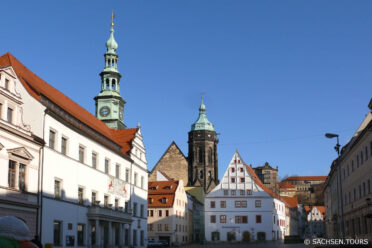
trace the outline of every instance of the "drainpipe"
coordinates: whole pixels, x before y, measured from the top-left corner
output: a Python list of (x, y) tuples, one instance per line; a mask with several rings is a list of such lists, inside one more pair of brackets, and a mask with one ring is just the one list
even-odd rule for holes
[[(42, 222), (43, 214), (42, 216), (43, 210), (43, 178), (44, 172), (43, 174), (44, 160), (44, 146), (42, 149), (42, 161), (41, 166), (39, 169), (39, 174), (41, 174), (41, 187), (39, 195), (40, 195), (40, 226), (39, 224), (40, 230), (40, 240), (42, 240)], [(43, 141), (45, 138), (45, 119), (47, 112), (47, 108), (44, 112), (43, 125)], [(45, 143), (44, 144), (45, 146)], [(40, 179), (40, 176), (39, 177)]]

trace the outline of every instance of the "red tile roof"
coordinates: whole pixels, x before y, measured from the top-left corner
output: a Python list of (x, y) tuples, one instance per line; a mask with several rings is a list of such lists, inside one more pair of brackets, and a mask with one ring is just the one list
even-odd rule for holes
[[(325, 213), (325, 207), (323, 206), (314, 206), (312, 207), (318, 209), (318, 211), (324, 215)], [(308, 212), (310, 211), (310, 206), (305, 206), (305, 211)]]
[(244, 164), (248, 170), (251, 176), (255, 183), (270, 195), (275, 198), (280, 199), (280, 196), (276, 194), (269, 189), (265, 187), (254, 171), (254, 169), (252, 167), (245, 164)]
[(293, 176), (289, 177), (283, 180), (284, 181), (307, 181), (305, 180), (314, 181), (325, 181), (327, 178), (327, 176)]
[(118, 130), (118, 132), (113, 131), (105, 125), (106, 124), (98, 119), (93, 115), (68, 97), (58, 90), (43, 80), (27, 68), (10, 53), (6, 53), (0, 57), (0, 67), (12, 66), (18, 78), (29, 94), (39, 101), (41, 101), (41, 97), (42, 95), (82, 122), (97, 132), (114, 142), (122, 146), (122, 152), (127, 155), (131, 147), (131, 142), (134, 137), (133, 133), (133, 129)]
[(289, 182), (283, 181), (278, 183), (278, 188), (281, 189), (295, 189), (295, 187), (291, 184)]
[[(174, 202), (175, 194), (175, 192), (178, 186), (178, 181), (154, 181), (148, 183), (148, 207), (172, 207)], [(166, 202), (163, 202), (164, 197), (166, 200)]]
[(298, 198), (296, 197), (283, 197), (285, 196), (281, 197), (281, 201), (282, 199), (287, 207), (288, 206), (290, 208), (297, 208), (298, 202)]

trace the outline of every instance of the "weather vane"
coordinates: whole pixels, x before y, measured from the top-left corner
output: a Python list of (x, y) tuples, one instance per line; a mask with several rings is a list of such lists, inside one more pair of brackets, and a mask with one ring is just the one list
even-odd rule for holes
[(114, 14), (114, 10), (112, 10), (112, 14), (111, 19), (112, 19), (111, 26), (114, 26), (114, 16), (115, 18)]
[(201, 98), (203, 102), (204, 96), (206, 93), (207, 92), (201, 92), (200, 95), (201, 93)]

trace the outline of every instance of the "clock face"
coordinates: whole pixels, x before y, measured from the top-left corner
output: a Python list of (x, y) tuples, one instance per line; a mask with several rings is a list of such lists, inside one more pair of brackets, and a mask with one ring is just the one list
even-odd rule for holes
[(100, 115), (104, 117), (108, 116), (110, 113), (110, 108), (106, 106), (102, 107), (101, 107), (100, 111)]

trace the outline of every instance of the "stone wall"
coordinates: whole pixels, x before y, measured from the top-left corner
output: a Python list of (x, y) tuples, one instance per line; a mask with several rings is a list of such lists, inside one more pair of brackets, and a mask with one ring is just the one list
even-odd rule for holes
[(156, 171), (160, 170), (160, 171), (164, 173), (169, 177), (176, 180), (183, 180), (184, 185), (188, 185), (188, 162), (182, 152), (178, 147), (174, 141), (167, 149), (167, 150), (160, 159), (151, 172), (149, 176), (149, 181), (156, 181)]

